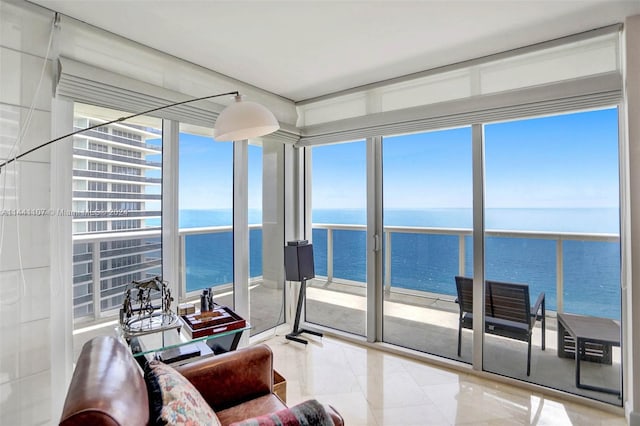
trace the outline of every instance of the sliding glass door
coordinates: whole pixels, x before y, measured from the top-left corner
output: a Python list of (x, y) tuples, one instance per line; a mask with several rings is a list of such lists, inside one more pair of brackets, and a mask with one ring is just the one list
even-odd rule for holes
[(471, 333), (466, 330), (463, 334), (461, 357), (457, 353), (457, 336), (459, 313), (455, 277), (471, 273), (472, 186), (471, 157), (471, 128), (463, 128), (389, 137), (383, 138), (382, 153), (383, 172), (384, 264), (383, 341), (421, 351), (470, 362), (472, 351)]

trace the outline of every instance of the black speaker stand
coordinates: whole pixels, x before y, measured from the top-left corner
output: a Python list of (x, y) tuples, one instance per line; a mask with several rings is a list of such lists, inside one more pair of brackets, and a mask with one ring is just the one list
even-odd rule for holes
[(309, 341), (297, 337), (302, 333), (306, 333), (322, 337), (323, 334), (312, 330), (304, 329), (299, 328), (300, 317), (302, 308), (303, 302), (306, 296), (306, 280), (302, 280), (297, 305), (296, 314), (294, 324), (293, 331), (285, 336), (288, 340), (295, 341), (306, 345)]

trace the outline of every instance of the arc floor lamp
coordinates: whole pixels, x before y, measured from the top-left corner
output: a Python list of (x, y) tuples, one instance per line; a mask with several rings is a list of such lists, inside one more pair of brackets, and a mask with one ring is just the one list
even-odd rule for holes
[(223, 96), (234, 96), (235, 101), (224, 109), (219, 115), (214, 126), (214, 138), (218, 141), (229, 141), (249, 139), (266, 135), (277, 131), (280, 126), (272, 112), (258, 102), (244, 101), (238, 91), (234, 91), (206, 96), (161, 106), (106, 122), (97, 124), (56, 138), (41, 144), (25, 152), (15, 156), (0, 164), (0, 174), (5, 166), (35, 151), (59, 141), (95, 128), (111, 124), (125, 121), (132, 118), (180, 105)]

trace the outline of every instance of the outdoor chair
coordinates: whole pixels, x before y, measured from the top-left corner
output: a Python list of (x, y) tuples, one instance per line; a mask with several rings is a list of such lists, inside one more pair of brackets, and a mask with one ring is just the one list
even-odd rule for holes
[[(486, 280), (485, 285), (485, 333), (497, 335), (517, 340), (528, 342), (527, 369), (527, 376), (530, 376), (531, 348), (531, 336), (536, 321), (541, 321), (542, 336), (541, 343), (542, 350), (545, 350), (545, 331), (546, 327), (545, 296), (544, 292), (540, 293), (533, 308), (530, 304), (529, 288), (527, 284), (521, 284), (501, 282)], [(465, 277), (455, 276), (458, 297), (456, 301), (459, 305), (458, 356), (461, 356), (461, 346), (462, 328), (473, 329), (473, 279)]]

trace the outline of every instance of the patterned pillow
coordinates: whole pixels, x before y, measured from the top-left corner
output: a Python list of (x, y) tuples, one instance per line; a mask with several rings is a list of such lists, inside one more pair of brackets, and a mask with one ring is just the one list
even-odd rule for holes
[(214, 412), (194, 386), (183, 376), (173, 368), (159, 361), (149, 361), (145, 369), (145, 378), (149, 395), (150, 413), (150, 425), (175, 425), (196, 426), (200, 425), (215, 426), (221, 425)]
[(238, 422), (233, 423), (229, 426), (334, 426), (334, 422), (323, 406), (317, 400), (312, 399), (292, 407), (270, 414), (253, 418)]

